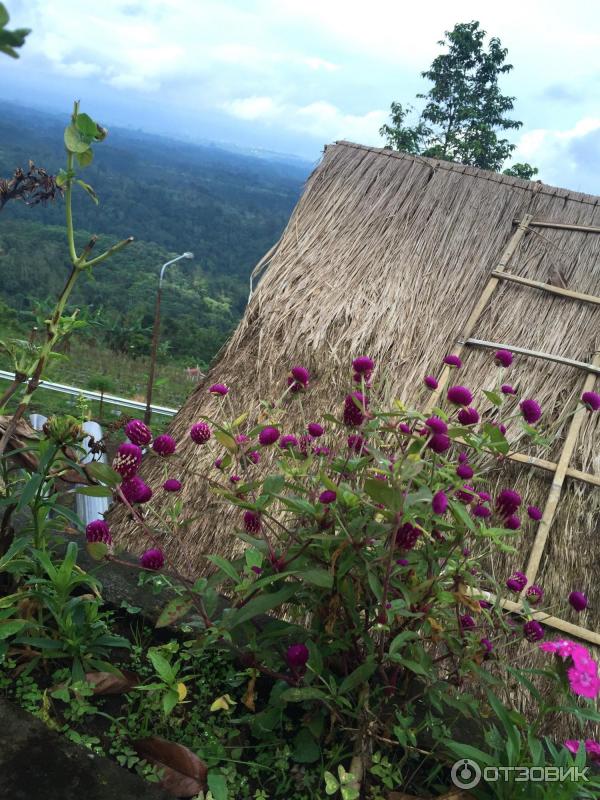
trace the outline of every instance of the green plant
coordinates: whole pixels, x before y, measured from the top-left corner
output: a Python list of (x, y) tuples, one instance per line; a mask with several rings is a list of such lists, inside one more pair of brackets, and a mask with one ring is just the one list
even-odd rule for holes
[(16, 29), (11, 31), (6, 28), (10, 18), (8, 13), (3, 3), (0, 3), (0, 51), (13, 58), (19, 58), (19, 55), (15, 48), (19, 48), (23, 46), (26, 38), (31, 31), (28, 29)]
[(145, 704), (151, 714), (157, 706), (162, 709), (162, 713), (166, 716), (170, 715), (177, 704), (183, 702), (187, 695), (186, 682), (190, 680), (191, 676), (184, 677), (180, 676), (181, 660), (172, 662), (165, 649), (152, 647), (148, 649), (147, 656), (154, 670), (154, 674), (150, 683), (139, 685), (134, 688), (138, 691), (151, 692), (152, 696)]

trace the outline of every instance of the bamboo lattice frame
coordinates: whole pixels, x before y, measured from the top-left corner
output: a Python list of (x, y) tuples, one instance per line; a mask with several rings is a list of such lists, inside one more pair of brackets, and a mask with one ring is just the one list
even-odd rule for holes
[[(504, 271), (531, 226), (575, 230), (584, 233), (600, 233), (600, 228), (542, 221), (533, 221), (533, 215), (524, 215), (521, 220), (513, 220), (517, 227), (466, 323), (462, 336), (456, 339), (458, 347), (453, 350), (459, 356), (466, 346), (475, 346), (510, 349), (532, 357), (556, 361), (588, 372), (581, 392), (591, 391), (600, 372), (600, 353), (595, 354), (590, 364), (514, 346), (484, 341), (470, 338), (494, 291), (501, 281), (505, 280), (581, 302), (600, 304), (600, 297), (573, 291), (526, 279)], [(528, 586), (535, 582), (566, 478), (571, 477), (600, 487), (600, 477), (570, 468), (570, 463), (586, 411), (580, 404), (573, 417), (559, 458), (556, 463), (543, 460), (520, 453), (510, 453), (507, 457), (512, 460), (549, 470), (554, 473), (552, 482), (526, 567)], [(541, 612), (533, 612), (532, 617), (550, 626), (600, 646), (600, 633)], [(438, 388), (432, 394), (426, 408), (428, 412), (436, 406), (451, 374), (451, 368), (446, 365), (439, 380)], [(522, 603), (499, 598), (500, 605), (508, 611), (517, 612), (523, 609)], [(521, 595), (523, 599), (527, 590), (526, 586)], [(489, 599), (496, 600), (491, 593)]]

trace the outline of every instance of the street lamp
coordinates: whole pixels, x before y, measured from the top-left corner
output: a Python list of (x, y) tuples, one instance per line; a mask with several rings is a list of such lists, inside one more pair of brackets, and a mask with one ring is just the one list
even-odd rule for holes
[(151, 406), (154, 381), (156, 360), (158, 347), (160, 324), (160, 310), (162, 283), (166, 268), (172, 264), (182, 259), (193, 259), (193, 253), (189, 252), (188, 251), (165, 263), (160, 270), (159, 281), (156, 297), (155, 312), (153, 329), (149, 375), (146, 396), (146, 406), (144, 418), (144, 423), (149, 424), (151, 417)]

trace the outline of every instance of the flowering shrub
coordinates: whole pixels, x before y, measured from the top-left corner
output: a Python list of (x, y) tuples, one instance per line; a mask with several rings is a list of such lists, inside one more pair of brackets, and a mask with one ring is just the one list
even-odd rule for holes
[[(331, 725), (351, 734), (348, 797), (355, 796), (369, 771), (371, 750), (391, 744), (403, 748), (405, 764), (418, 755), (453, 758), (474, 751), (448, 722), (451, 716), (478, 721), (491, 712), (494, 719), (480, 735), (483, 741), (498, 723), (513, 743), (510, 758), (515, 764), (526, 763), (547, 708), (542, 702), (536, 726), (527, 738), (525, 719), (515, 712), (509, 717), (498, 697), (508, 674), (533, 690), (531, 682), (501, 657), (511, 643), (539, 643), (545, 652), (557, 654), (556, 670), (546, 669), (546, 679), (565, 690), (568, 710), (581, 720), (600, 720), (589, 704), (600, 695), (598, 665), (581, 645), (543, 640), (547, 632), (536, 616), (544, 591), (517, 570), (500, 588), (483, 565), (494, 550), (514, 552), (512, 543), (524, 526), (538, 523), (542, 512), (530, 505), (523, 517), (524, 498), (507, 486), (494, 497), (486, 489), (486, 464), (510, 450), (501, 419), (481, 419), (472, 389), (456, 384), (447, 390), (447, 402), (428, 417), (397, 402), (389, 408), (379, 408), (373, 382), (376, 364), (364, 355), (353, 362), (352, 383), (358, 383), (333, 411), (293, 432), (286, 429), (286, 409), (310, 389), (310, 375), (304, 367), (293, 366), (282, 400), (268, 421), (242, 430), (248, 414), (233, 422), (205, 417), (192, 426), (189, 435), (197, 447), (213, 447), (216, 458), (210, 484), (222, 501), (239, 509), (237, 537), (247, 546), (242, 556), (228, 560), (215, 554), (206, 557), (217, 570), (210, 578), (177, 585), (181, 597), (164, 611), (172, 621), (195, 606), (203, 647), (232, 649), (248, 668), (275, 681), (269, 702), (253, 716), (253, 729), (268, 724), (274, 710), (302, 702), (306, 748), (322, 744)], [(134, 442), (119, 448), (114, 464), (116, 493), (148, 535), (151, 546), (141, 557), (141, 568), (153, 571), (166, 567), (178, 583), (160, 539), (167, 529), (150, 525), (148, 513), (126, 489), (138, 460)], [(532, 426), (543, 413), (534, 399), (519, 403), (526, 433), (537, 436)], [(521, 596), (520, 624), (502, 611), (501, 597), (507, 590)], [(585, 595), (575, 590), (568, 598), (573, 609), (585, 609)], [(498, 350), (495, 361), (506, 368), (512, 361), (512, 353)], [(218, 397), (236, 390), (217, 383), (208, 390)], [(129, 428), (138, 441), (148, 435), (136, 422)], [(217, 588), (229, 598), (226, 609), (219, 613)], [(158, 436), (152, 449), (168, 459), (175, 448), (157, 448)], [(459, 370), (460, 358), (451, 355), (444, 362)], [(493, 394), (497, 408), (510, 387)], [(582, 709), (572, 703), (574, 695), (589, 701)], [(424, 384), (433, 389), (438, 380), (428, 375)], [(265, 613), (271, 615), (257, 627), (254, 620)], [(581, 400), (591, 412), (594, 404), (589, 397)]]

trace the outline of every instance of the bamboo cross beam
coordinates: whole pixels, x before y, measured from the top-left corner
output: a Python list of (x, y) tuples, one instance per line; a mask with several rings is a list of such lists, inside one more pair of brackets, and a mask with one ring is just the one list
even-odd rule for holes
[(587, 371), (596, 375), (600, 375), (600, 364), (595, 363), (595, 360), (591, 363), (582, 362), (557, 355), (545, 353), (540, 351), (535, 351), (508, 344), (472, 339), (458, 340), (461, 344), (492, 349), (506, 349), (512, 352), (532, 357), (539, 358), (577, 368)]
[[(534, 583), (538, 570), (563, 487), (569, 465), (587, 409), (581, 404), (573, 415), (557, 466), (552, 483), (528, 561), (526, 572), (529, 584)], [(593, 390), (595, 383), (595, 377), (593, 373), (586, 377), (582, 392)], [(593, 357), (593, 362), (600, 370), (600, 352)]]
[(562, 288), (538, 281), (533, 280), (509, 273), (494, 271), (492, 275), (503, 281), (514, 282), (529, 287), (538, 289), (549, 293), (568, 298), (597, 305), (600, 305), (600, 297)]
[[(600, 227), (594, 226), (589, 226), (574, 224), (563, 223), (548, 221), (537, 220), (528, 222), (530, 227), (554, 228), (564, 230), (576, 231), (584, 233), (600, 234)], [(521, 222), (517, 219), (513, 219), (513, 224), (517, 225)]]
[[(499, 283), (499, 278), (492, 273), (480, 297), (466, 322), (462, 335), (462, 340), (469, 339), (491, 296)], [(494, 271), (496, 273), (503, 273), (526, 233), (534, 215), (526, 214), (518, 224), (518, 228), (511, 237)], [(450, 376), (451, 367), (445, 365), (438, 380), (438, 388), (430, 396), (424, 412), (429, 413), (437, 404)], [(459, 345), (454, 351), (456, 355), (461, 355), (464, 346), (458, 339)]]

